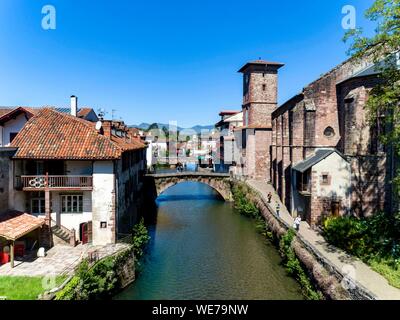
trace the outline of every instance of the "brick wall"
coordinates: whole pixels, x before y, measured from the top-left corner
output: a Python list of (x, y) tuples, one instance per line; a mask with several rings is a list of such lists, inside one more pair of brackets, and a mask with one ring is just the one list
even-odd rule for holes
[[(352, 197), (354, 208), (360, 212), (371, 212), (377, 209), (372, 205), (378, 203), (378, 207), (382, 207), (386, 197), (385, 192), (388, 188), (388, 180), (384, 175), (388, 168), (381, 154), (375, 161), (368, 153), (371, 145), (370, 136), (370, 129), (367, 124), (364, 106), (368, 98), (368, 92), (378, 81), (375, 76), (345, 80), (358, 71), (366, 64), (357, 65), (350, 61), (346, 61), (306, 87), (301, 94), (297, 95), (272, 113), (272, 145), (271, 163), (272, 181), (283, 202), (292, 210), (290, 201), (291, 195), (291, 177), (290, 172), (293, 165), (312, 155), (317, 147), (335, 147), (349, 155), (352, 160), (352, 168), (359, 171), (358, 176), (353, 175), (353, 188), (357, 191), (356, 184), (363, 180), (365, 192), (354, 191)], [(313, 199), (312, 210), (317, 212), (326, 199)], [(352, 95), (356, 96), (352, 105), (346, 104), (345, 100)], [(362, 209), (357, 209), (356, 203), (363, 202)], [(317, 215), (313, 214), (315, 223), (319, 219)], [(369, 156), (360, 159), (360, 155)], [(379, 190), (373, 193), (373, 189)], [(378, 165), (378, 169), (373, 168)]]

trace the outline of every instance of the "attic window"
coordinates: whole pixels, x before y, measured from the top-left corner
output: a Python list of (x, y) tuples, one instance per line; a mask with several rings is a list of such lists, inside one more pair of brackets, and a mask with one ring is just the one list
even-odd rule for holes
[(333, 128), (329, 126), (330, 127), (327, 127), (324, 131), (324, 136), (328, 138), (333, 138), (335, 136), (335, 132)]

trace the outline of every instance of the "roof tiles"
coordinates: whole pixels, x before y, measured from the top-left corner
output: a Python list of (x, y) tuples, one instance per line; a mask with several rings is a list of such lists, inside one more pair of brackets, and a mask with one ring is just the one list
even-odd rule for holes
[(98, 133), (93, 124), (88, 121), (66, 114), (58, 112), (52, 109), (45, 108), (29, 120), (24, 127), (12, 142), (11, 146), (19, 148), (14, 157), (14, 158), (29, 159), (63, 159), (108, 160), (120, 158), (124, 149), (110, 139)]

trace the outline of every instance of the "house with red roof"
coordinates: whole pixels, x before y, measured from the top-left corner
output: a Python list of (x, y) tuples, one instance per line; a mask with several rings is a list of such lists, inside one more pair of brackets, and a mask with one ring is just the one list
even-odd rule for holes
[(100, 120), (93, 108), (87, 107), (78, 108), (78, 98), (75, 96), (71, 96), (71, 104), (69, 108), (49, 107), (26, 107), (22, 106), (12, 107), (0, 107), (0, 147), (8, 147), (18, 133), (24, 126), (30, 118), (44, 108), (52, 108), (63, 113), (68, 113), (91, 122), (96, 122)]
[[(94, 245), (102, 245), (115, 243), (119, 237), (130, 232), (136, 220), (141, 201), (144, 174), (146, 167), (146, 145), (136, 137), (132, 136), (127, 126), (121, 121), (100, 120), (96, 123), (80, 118), (78, 114), (74, 115), (58, 111), (53, 108), (43, 108), (30, 116), (24, 126), (12, 140), (8, 148), (0, 148), (0, 166), (6, 164), (5, 157), (12, 164), (7, 167), (8, 184), (0, 179), (0, 187), (7, 195), (7, 206), (4, 197), (0, 199), (0, 216), (8, 211), (26, 213), (45, 221), (44, 235), (41, 235), (41, 245), (51, 245), (61, 242), (73, 244), (90, 242)], [(2, 222), (5, 229), (8, 219)]]

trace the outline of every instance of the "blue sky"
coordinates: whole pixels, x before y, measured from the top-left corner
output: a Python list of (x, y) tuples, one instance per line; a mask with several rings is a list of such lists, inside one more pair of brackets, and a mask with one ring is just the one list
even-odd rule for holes
[[(175, 119), (180, 126), (188, 127), (197, 124), (212, 124), (217, 122), (219, 111), (225, 109), (239, 109), (241, 105), (242, 83), (241, 75), (236, 72), (246, 61), (260, 58), (286, 63), (280, 72), (279, 85), (279, 103), (283, 102), (300, 91), (307, 84), (345, 59), (347, 46), (341, 41), (344, 31), (341, 26), (342, 15), (341, 10), (344, 5), (351, 4), (357, 9), (357, 26), (365, 25), (364, 10), (372, 4), (374, 0), (279, 0), (252, 1), (218, 0), (123, 1), (65, 0), (0, 0), (0, 105), (7, 106), (21, 105), (34, 106), (50, 105), (68, 106), (71, 93), (78, 96), (80, 105), (106, 109), (110, 118), (112, 109), (116, 110), (116, 118), (123, 118), (127, 124), (138, 124), (142, 122), (167, 122)], [(42, 7), (48, 4), (54, 5), (57, 11), (57, 29), (44, 31), (41, 27)]]

